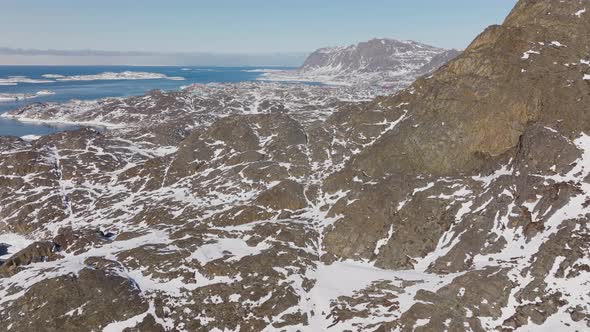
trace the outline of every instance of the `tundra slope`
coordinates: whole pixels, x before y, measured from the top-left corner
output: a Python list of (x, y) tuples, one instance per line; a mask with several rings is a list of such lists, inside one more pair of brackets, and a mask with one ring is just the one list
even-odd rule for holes
[[(398, 94), (367, 101), (345, 102), (337, 95), (307, 105), (304, 93), (291, 94), (279, 85), (260, 85), (264, 98), (243, 98), (250, 93), (206, 94), (207, 87), (198, 86), (176, 93), (152, 93), (143, 98), (120, 100), (113, 106), (60, 113), (59, 107), (36, 108), (39, 117), (83, 115), (87, 122), (120, 117), (121, 109), (134, 116), (117, 123), (126, 125), (102, 134), (90, 129), (52, 135), (29, 143), (16, 138), (2, 138), (0, 210), (4, 243), (5, 262), (0, 269), (0, 329), (11, 331), (49, 330), (158, 331), (321, 331), (445, 331), (587, 330), (590, 323), (590, 237), (588, 226), (590, 191), (589, 80), (589, 1), (520, 0), (502, 26), (489, 27), (457, 59)], [(166, 115), (182, 109), (200, 119), (199, 105), (218, 105), (216, 113), (185, 125), (186, 118)], [(300, 88), (315, 95), (320, 87)], [(36, 241), (19, 252), (14, 252), (28, 241)], [(24, 109), (12, 114), (30, 117)]]

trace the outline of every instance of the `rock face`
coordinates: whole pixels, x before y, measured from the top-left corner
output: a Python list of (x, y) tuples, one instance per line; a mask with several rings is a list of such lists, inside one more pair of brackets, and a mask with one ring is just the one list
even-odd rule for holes
[(399, 89), (407, 86), (418, 77), (432, 72), (461, 53), (456, 50), (447, 50), (412, 41), (402, 41), (391, 39), (374, 39), (369, 41), (345, 47), (322, 48), (312, 53), (298, 70), (291, 72), (272, 72), (265, 75), (264, 79), (275, 79), (282, 80), (289, 79), (297, 81), (316, 81), (330, 84), (375, 85), (386, 86), (390, 88)]
[(500, 331), (535, 330), (584, 331), (590, 329), (590, 122), (587, 113), (590, 103), (590, 20), (590, 0), (520, 0), (503, 25), (488, 28), (460, 56), (398, 94), (374, 98), (364, 89), (271, 84), (199, 85), (174, 93), (152, 92), (143, 97), (61, 105), (34, 105), (13, 112), (8, 116), (116, 124), (104, 132), (89, 129), (50, 135), (29, 143), (13, 137), (0, 137), (0, 329), (8, 331), (91, 331), (445, 331)]

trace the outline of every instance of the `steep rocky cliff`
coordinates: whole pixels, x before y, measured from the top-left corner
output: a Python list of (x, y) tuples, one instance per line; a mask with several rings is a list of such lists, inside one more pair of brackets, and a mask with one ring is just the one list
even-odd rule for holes
[(502, 25), (487, 28), (461, 55), (399, 93), (367, 100), (366, 90), (276, 84), (244, 84), (190, 87), (176, 93), (153, 92), (143, 97), (61, 105), (38, 104), (14, 111), (9, 116), (26, 119), (108, 122), (110, 129), (103, 133), (90, 129), (54, 134), (28, 143), (12, 136), (0, 139), (0, 330), (13, 331), (409, 331), (584, 331), (590, 329), (590, 115), (590, 22), (590, 0), (521, 0)]

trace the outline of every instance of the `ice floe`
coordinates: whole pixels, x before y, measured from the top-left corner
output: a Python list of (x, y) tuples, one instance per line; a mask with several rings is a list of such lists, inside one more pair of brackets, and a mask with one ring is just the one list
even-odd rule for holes
[(98, 74), (88, 75), (80, 75), (68, 76), (56, 77), (56, 81), (84, 81), (107, 80), (151, 80), (156, 79), (179, 80), (185, 80), (185, 77), (172, 77), (159, 73), (141, 72), (127, 71), (122, 72), (106, 72)]
[(25, 94), (0, 94), (0, 102), (8, 102), (24, 100), (37, 98), (43, 96), (45, 96), (54, 95), (55, 93), (51, 91), (47, 90), (42, 90), (35, 93)]

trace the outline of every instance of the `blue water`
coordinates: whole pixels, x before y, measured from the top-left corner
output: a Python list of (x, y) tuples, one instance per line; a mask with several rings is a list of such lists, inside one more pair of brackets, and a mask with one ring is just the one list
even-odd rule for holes
[[(107, 72), (118, 72), (129, 71), (159, 73), (172, 77), (180, 76), (187, 80), (178, 81), (163, 79), (148, 80), (88, 81), (75, 81), (44, 83), (20, 83), (14, 86), (0, 86), (0, 94), (5, 93), (15, 94), (28, 93), (35, 93), (41, 90), (50, 90), (56, 95), (43, 96), (33, 99), (15, 102), (0, 102), (0, 113), (21, 107), (31, 103), (44, 102), (65, 102), (72, 99), (90, 100), (108, 97), (119, 97), (141, 95), (150, 90), (159, 89), (168, 91), (178, 89), (182, 86), (194, 83), (221, 83), (251, 81), (256, 80), (261, 72), (251, 72), (250, 70), (263, 68), (241, 67), (156, 67), (126, 66), (0, 66), (0, 78), (7, 78), (11, 76), (23, 76), (33, 79), (48, 80), (41, 75), (54, 74), (67, 76), (80, 75), (92, 75)], [(19, 136), (30, 135), (43, 135), (58, 131), (76, 129), (76, 126), (59, 126), (24, 123), (0, 118), (0, 136), (7, 135)]]

